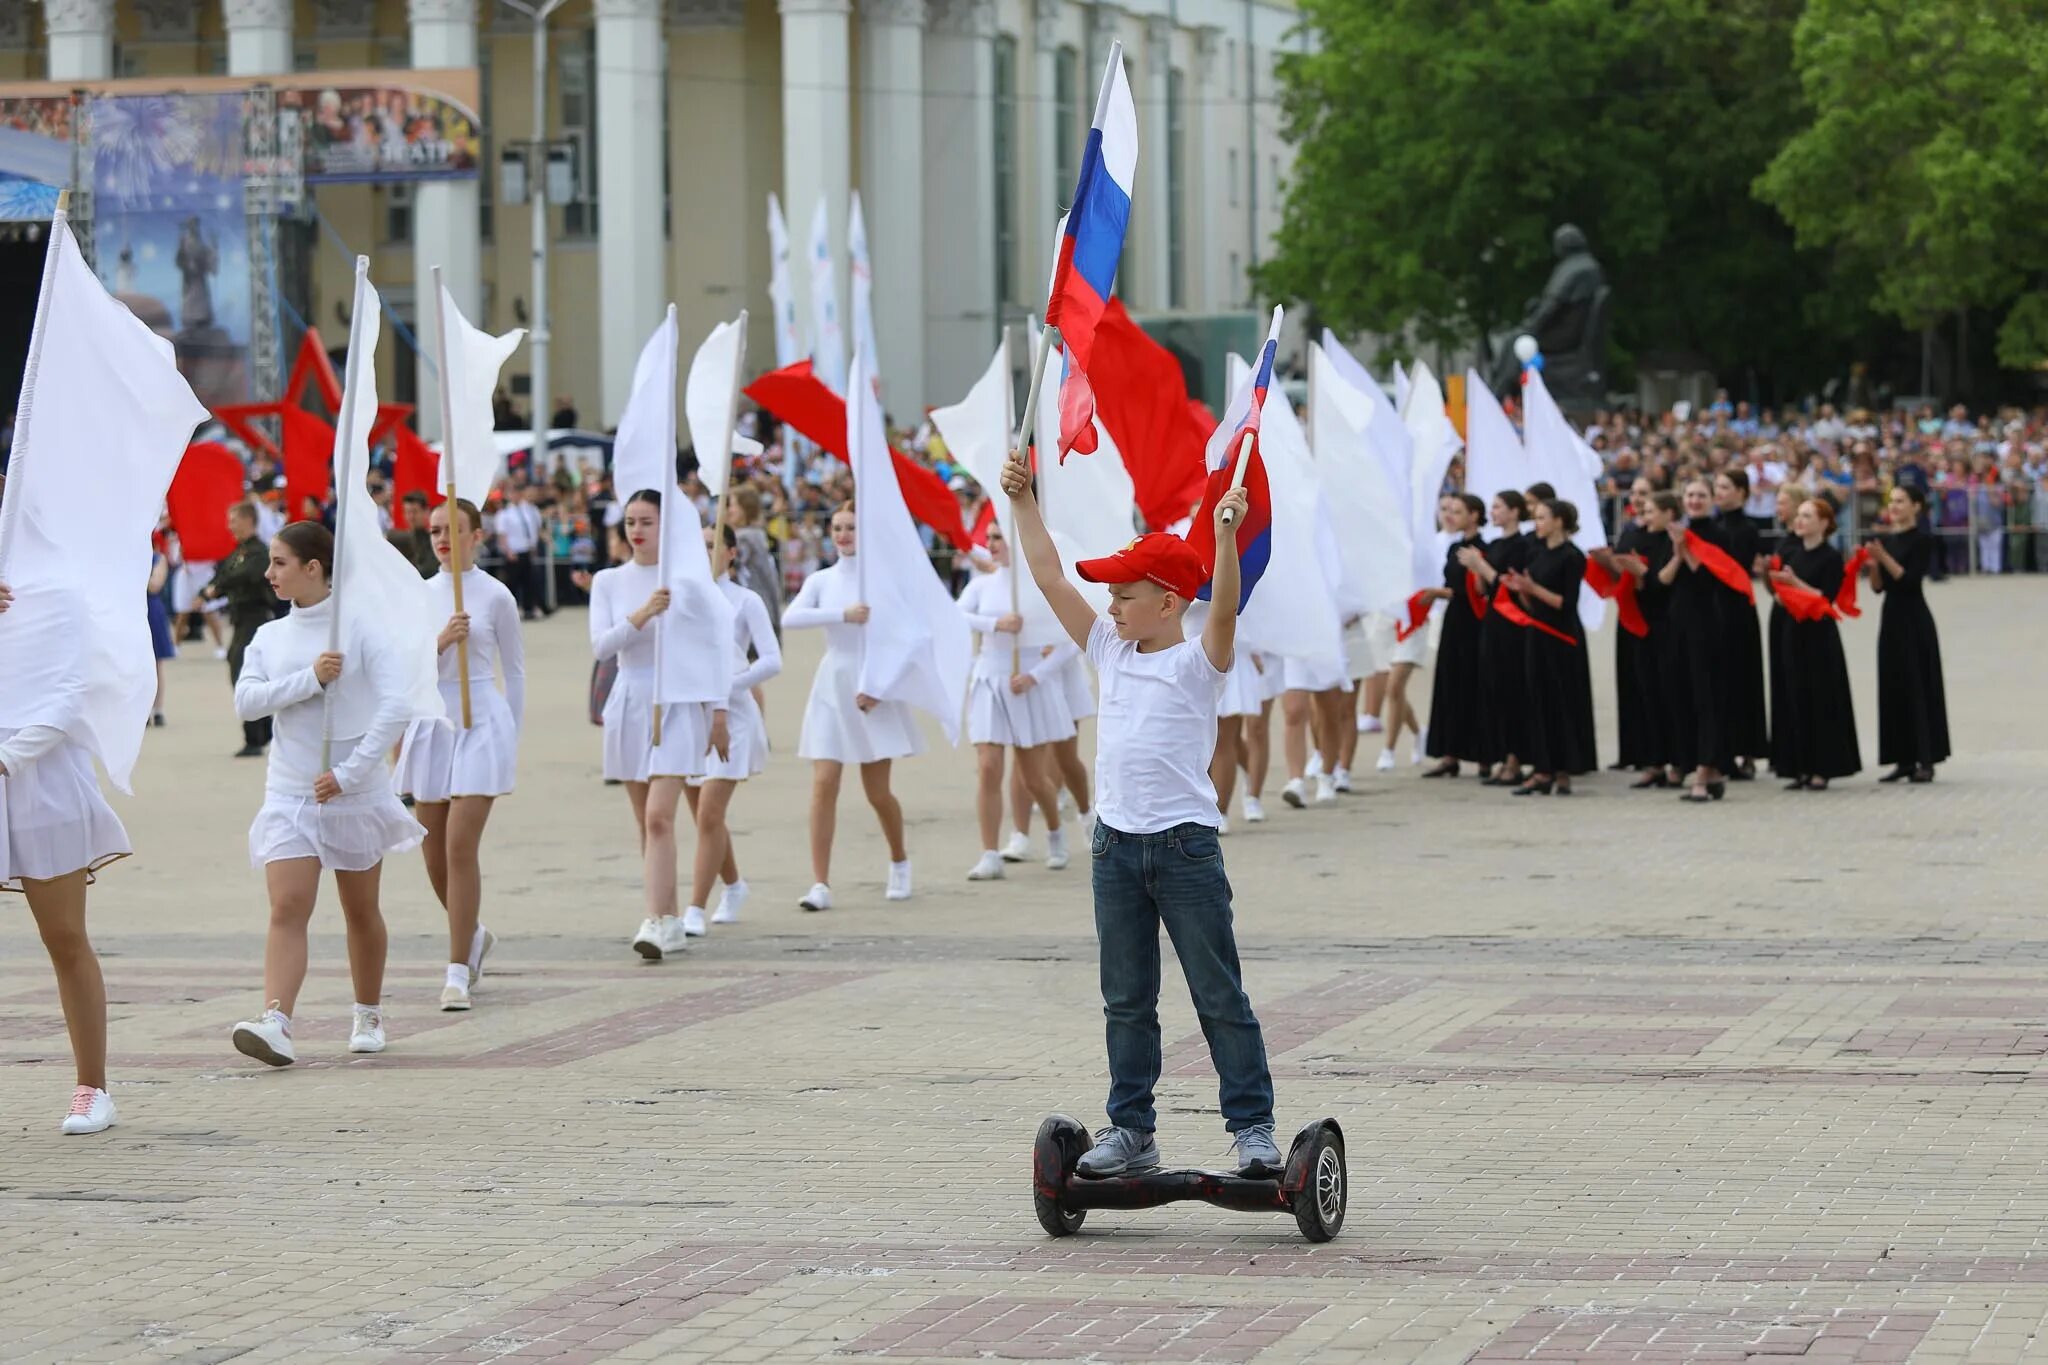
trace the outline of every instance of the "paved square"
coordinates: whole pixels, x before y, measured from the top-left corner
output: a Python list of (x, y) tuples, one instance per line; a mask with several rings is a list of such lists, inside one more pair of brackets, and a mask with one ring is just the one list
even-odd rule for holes
[[(1818, 797), (1760, 782), (1700, 808), (1601, 775), (1564, 802), (1371, 773), (1336, 811), (1286, 811), (1225, 841), (1249, 983), (1272, 1053), (1284, 1129), (1328, 1113), (1345, 1125), (1353, 1186), (1347, 1227), (1329, 1246), (1302, 1243), (1291, 1219), (1186, 1206), (1093, 1215), (1077, 1238), (1046, 1240), (1028, 1201), (1030, 1135), (1051, 1109), (1097, 1123), (1104, 1083), (1086, 864), (972, 885), (971, 757), (941, 750), (898, 766), (920, 892), (885, 906), (880, 840), (849, 782), (830, 914), (804, 915), (806, 769), (791, 756), (817, 640), (792, 635), (790, 670), (767, 694), (778, 759), (735, 803), (741, 858), (756, 891), (745, 918), (669, 964), (643, 966), (626, 943), (641, 916), (625, 797), (598, 784), (581, 615), (530, 627), (530, 728), (518, 793), (500, 805), (487, 842), (486, 918), (502, 938), (471, 1015), (435, 1012), (445, 934), (416, 855), (389, 866), (391, 1051), (370, 1059), (345, 1053), (349, 987), (331, 892), (320, 910), (294, 1070), (260, 1069), (227, 1046), (228, 1026), (259, 1007), (264, 900), (243, 836), (261, 794), (261, 766), (235, 761), (224, 668), (201, 653), (171, 666), (170, 728), (150, 732), (135, 797), (119, 802), (139, 854), (104, 873), (90, 916), (109, 974), (118, 1128), (98, 1139), (57, 1136), (71, 1071), (49, 971), (20, 902), (0, 901), (0, 1360), (77, 1361), (1095, 1360), (1100, 1361), (2017, 1360), (2036, 1350), (2048, 1311), (2048, 933), (2043, 932), (2048, 584), (2012, 578), (1935, 589), (1959, 759), (1930, 787), (1877, 787), (1869, 774)], [(1161, 1141), (1171, 1162), (1216, 1163), (1225, 1149), (1205, 1047), (1178, 979), (1168, 973)], [(1845, 629), (1867, 762), (1875, 758), (1874, 611)], [(1603, 708), (1612, 669), (1605, 636), (1594, 653)]]

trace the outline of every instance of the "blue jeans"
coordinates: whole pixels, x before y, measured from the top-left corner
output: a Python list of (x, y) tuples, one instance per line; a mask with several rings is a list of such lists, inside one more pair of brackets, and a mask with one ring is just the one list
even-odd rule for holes
[(1092, 839), (1094, 899), (1111, 1082), (1106, 1113), (1114, 1126), (1150, 1132), (1155, 1128), (1154, 1089), (1163, 1065), (1157, 1006), (1161, 983), (1159, 931), (1162, 920), (1175, 948), (1219, 1079), (1220, 1106), (1230, 1132), (1273, 1122), (1273, 1089), (1260, 1027), (1243, 988), (1232, 924), (1231, 895), (1215, 830), (1189, 822), (1155, 834), (1126, 834), (1097, 822)]

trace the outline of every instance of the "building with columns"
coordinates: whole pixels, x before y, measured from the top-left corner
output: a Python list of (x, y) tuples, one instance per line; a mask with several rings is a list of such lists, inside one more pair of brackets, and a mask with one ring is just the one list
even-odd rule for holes
[[(871, 251), (876, 335), (889, 408), (900, 419), (959, 397), (984, 368), (1002, 327), (1043, 306), (1059, 208), (1070, 196), (1109, 44), (1121, 39), (1141, 126), (1139, 186), (1118, 290), (1136, 315), (1239, 313), (1254, 306), (1247, 275), (1274, 233), (1292, 154), (1281, 138), (1273, 72), (1280, 52), (1301, 42), (1290, 0), (567, 0), (550, 23), (546, 135), (574, 147), (574, 198), (549, 207), (550, 394), (518, 397), (521, 404), (570, 396), (585, 426), (616, 422), (639, 347), (673, 299), (688, 343), (744, 306), (753, 310), (752, 363), (772, 365), (766, 197), (779, 194), (790, 224), (798, 315), (809, 334), (811, 275), (804, 258), (814, 206), (824, 197), (845, 318), (848, 192), (860, 190)], [(351, 253), (369, 254), (374, 280), (402, 320), (418, 319), (429, 267), (438, 265), (467, 312), (494, 331), (531, 322), (532, 236), (527, 208), (497, 203), (500, 156), (533, 136), (531, 20), (497, 0), (32, 0), (0, 7), (0, 81), (235, 75), (393, 67), (479, 67), (484, 171), (478, 178), (407, 185), (319, 185), (307, 314), (334, 343), (349, 299)], [(381, 391), (401, 401), (430, 390), (400, 344), (386, 339)], [(526, 384), (524, 351), (507, 365), (516, 387)]]

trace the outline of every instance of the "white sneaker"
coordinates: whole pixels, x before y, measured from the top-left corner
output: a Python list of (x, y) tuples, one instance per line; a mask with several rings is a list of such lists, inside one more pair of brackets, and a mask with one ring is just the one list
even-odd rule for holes
[(470, 975), (470, 983), (473, 988), (482, 975), (484, 960), (497, 942), (495, 934), (480, 924), (473, 937), (468, 963)]
[(467, 1011), (471, 1008), (470, 993), (471, 977), (466, 966), (462, 964), (449, 964), (443, 990), (440, 996), (440, 1009), (445, 1012)]
[(289, 1018), (273, 1003), (257, 1020), (238, 1023), (230, 1034), (234, 1045), (241, 1053), (273, 1066), (287, 1066), (295, 1062), (295, 1050), (292, 1043)]
[(1230, 835), (1230, 824), (1227, 815), (1220, 815), (1216, 833), (1220, 837)]
[(1000, 855), (1005, 862), (1022, 862), (1031, 858), (1031, 847), (1029, 837), (1020, 831), (1014, 833), (1000, 851)]
[(651, 960), (660, 960), (663, 950), (663, 935), (659, 924), (655, 918), (649, 917), (643, 921), (632, 941), (632, 948), (644, 958)]
[(901, 862), (892, 862), (890, 866), (885, 893), (885, 901), (905, 901), (911, 898), (913, 889), (912, 876), (912, 863), (907, 859)]
[(711, 917), (711, 924), (727, 924), (737, 922), (742, 908), (749, 894), (748, 884), (743, 880), (727, 885), (721, 895), (719, 903)]
[(687, 949), (688, 934), (683, 920), (677, 916), (662, 916), (657, 919), (657, 932), (659, 936), (659, 945), (664, 956), (684, 953)]
[(969, 881), (984, 881), (1004, 878), (1006, 866), (1000, 854), (994, 850), (985, 850), (967, 875)]
[(1283, 802), (1292, 808), (1301, 809), (1307, 805), (1307, 788), (1303, 779), (1296, 778), (1288, 781), (1283, 788), (1282, 793)]
[(1248, 823), (1263, 823), (1266, 817), (1262, 802), (1259, 798), (1247, 796), (1243, 800), (1243, 818)]
[(703, 909), (697, 906), (688, 906), (681, 918), (682, 931), (687, 936), (704, 936), (707, 932), (706, 918)]
[(63, 1135), (85, 1135), (101, 1132), (114, 1125), (117, 1117), (115, 1107), (107, 1091), (81, 1085), (76, 1088), (71, 1106), (61, 1125)]
[(806, 911), (816, 912), (829, 910), (832, 905), (831, 893), (827, 884), (821, 882), (814, 885), (799, 902), (800, 908)]
[(1334, 771), (1333, 779), (1335, 790), (1340, 793), (1351, 793), (1353, 789), (1349, 769), (1340, 766)]
[(1082, 841), (1087, 842), (1092, 840), (1092, 834), (1097, 818), (1093, 810), (1077, 813), (1073, 823)]
[(1377, 715), (1361, 715), (1358, 719), (1356, 727), (1359, 734), (1380, 733), (1383, 729), (1383, 723)]
[(1375, 767), (1378, 772), (1389, 772), (1394, 771), (1397, 765), (1393, 750), (1382, 749), (1376, 761)]
[(354, 1006), (352, 1028), (349, 1046), (350, 1053), (369, 1054), (380, 1053), (386, 1048), (386, 1036), (381, 1008), (359, 1005)]
[(1424, 762), (1426, 749), (1427, 727), (1422, 727), (1415, 732), (1411, 757), (1411, 765), (1419, 766)]
[(1048, 832), (1048, 855), (1046, 861), (1047, 869), (1056, 871), (1063, 870), (1069, 866), (1070, 860), (1066, 831), (1062, 829)]
[(228, 650), (224, 647), (216, 647), (212, 655), (217, 661), (226, 659), (228, 655)]
[(1316, 792), (1313, 803), (1318, 806), (1324, 806), (1334, 804), (1336, 800), (1336, 790), (1333, 778), (1327, 774), (1321, 774), (1316, 777)]
[(1312, 780), (1323, 775), (1323, 767), (1319, 750), (1311, 748), (1308, 757), (1304, 775), (1308, 779)]

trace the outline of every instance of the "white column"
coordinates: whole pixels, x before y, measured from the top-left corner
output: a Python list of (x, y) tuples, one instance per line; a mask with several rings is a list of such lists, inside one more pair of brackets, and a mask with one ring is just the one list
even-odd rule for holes
[[(806, 263), (811, 222), (821, 195), (826, 203), (840, 296), (838, 312), (847, 341), (851, 342), (850, 319), (845, 307), (847, 271), (844, 246), (851, 180), (851, 91), (849, 45), (850, 0), (779, 0), (782, 43), (783, 205), (792, 237), (792, 275), (798, 315), (808, 336), (816, 313), (811, 297), (811, 271)], [(750, 211), (766, 211), (763, 205), (750, 207)]]
[[(672, 34), (669, 48), (670, 136), (666, 154), (670, 168), (669, 241), (663, 249), (682, 336), (697, 339), (744, 307), (752, 309), (749, 351), (771, 357), (773, 330), (765, 298), (765, 281), (752, 269), (752, 248), (764, 238), (765, 184), (758, 195), (750, 190), (751, 151), (765, 140), (750, 130), (746, 101), (735, 97), (733, 80), (746, 69), (745, 0), (669, 0), (668, 19)], [(646, 318), (642, 338), (659, 320), (659, 313)], [(772, 149), (760, 147), (760, 160), (772, 156)]]
[[(860, 185), (874, 280), (874, 321), (885, 407), (901, 421), (913, 421), (926, 404), (926, 300), (924, 136), (925, 0), (861, 0), (859, 82), (861, 130)], [(939, 394), (939, 401), (952, 401), (953, 395)], [(849, 316), (848, 342), (854, 340)]]
[(48, 78), (53, 81), (89, 81), (109, 79), (113, 74), (114, 0), (43, 0), (48, 37)]
[[(670, 297), (663, 248), (663, 42), (661, 0), (595, 0), (596, 34), (600, 276), (600, 353), (604, 425), (615, 425), (629, 397), (635, 359), (646, 339), (665, 314)], [(692, 350), (699, 338), (684, 338), (682, 344)]]
[(230, 76), (258, 76), (290, 73), (293, 68), (293, 0), (224, 0), (223, 11), (227, 32), (227, 69)]
[(1221, 67), (1221, 29), (1205, 26), (1195, 32), (1196, 59), (1188, 91), (1191, 113), (1188, 129), (1189, 203), (1202, 209), (1189, 215), (1189, 268), (1188, 293), (1190, 306), (1197, 311), (1216, 312), (1231, 306), (1235, 290), (1227, 285), (1228, 251), (1223, 215), (1228, 208), (1218, 112), (1225, 98)]
[(1140, 249), (1136, 260), (1137, 296), (1147, 310), (1161, 313), (1171, 307), (1170, 222), (1174, 207), (1170, 199), (1168, 94), (1170, 77), (1172, 21), (1161, 15), (1146, 19), (1139, 112), (1141, 144), (1138, 197), (1132, 231), (1139, 234)]
[(933, 220), (943, 228), (927, 241), (927, 392), (946, 402), (958, 401), (985, 368), (998, 335), (994, 158), (993, 58), (994, 0), (933, 0), (925, 54), (925, 180), (934, 191)]
[(1033, 311), (1042, 311), (1042, 281), (1049, 279), (1056, 248), (1055, 236), (1060, 209), (1073, 194), (1073, 184), (1059, 185), (1060, 143), (1080, 137), (1076, 127), (1062, 127), (1055, 99), (1057, 90), (1058, 19), (1062, 0), (1033, 0), (1033, 46), (1028, 187), (1019, 195), (1026, 255), (1020, 276), (1027, 286), (1026, 297), (1041, 297)]
[[(476, 180), (427, 182), (416, 186), (413, 217), (413, 270), (416, 319), (432, 317), (432, 268), (441, 267), (445, 284), (464, 315), (480, 326), (491, 325), (482, 315), (480, 221)], [(413, 68), (472, 67), (478, 62), (476, 0), (409, 0), (411, 57)], [(419, 402), (414, 421), (422, 436), (435, 440), (440, 433), (435, 371), (424, 353), (417, 365)], [(550, 401), (546, 395), (533, 395), (535, 405)]]

